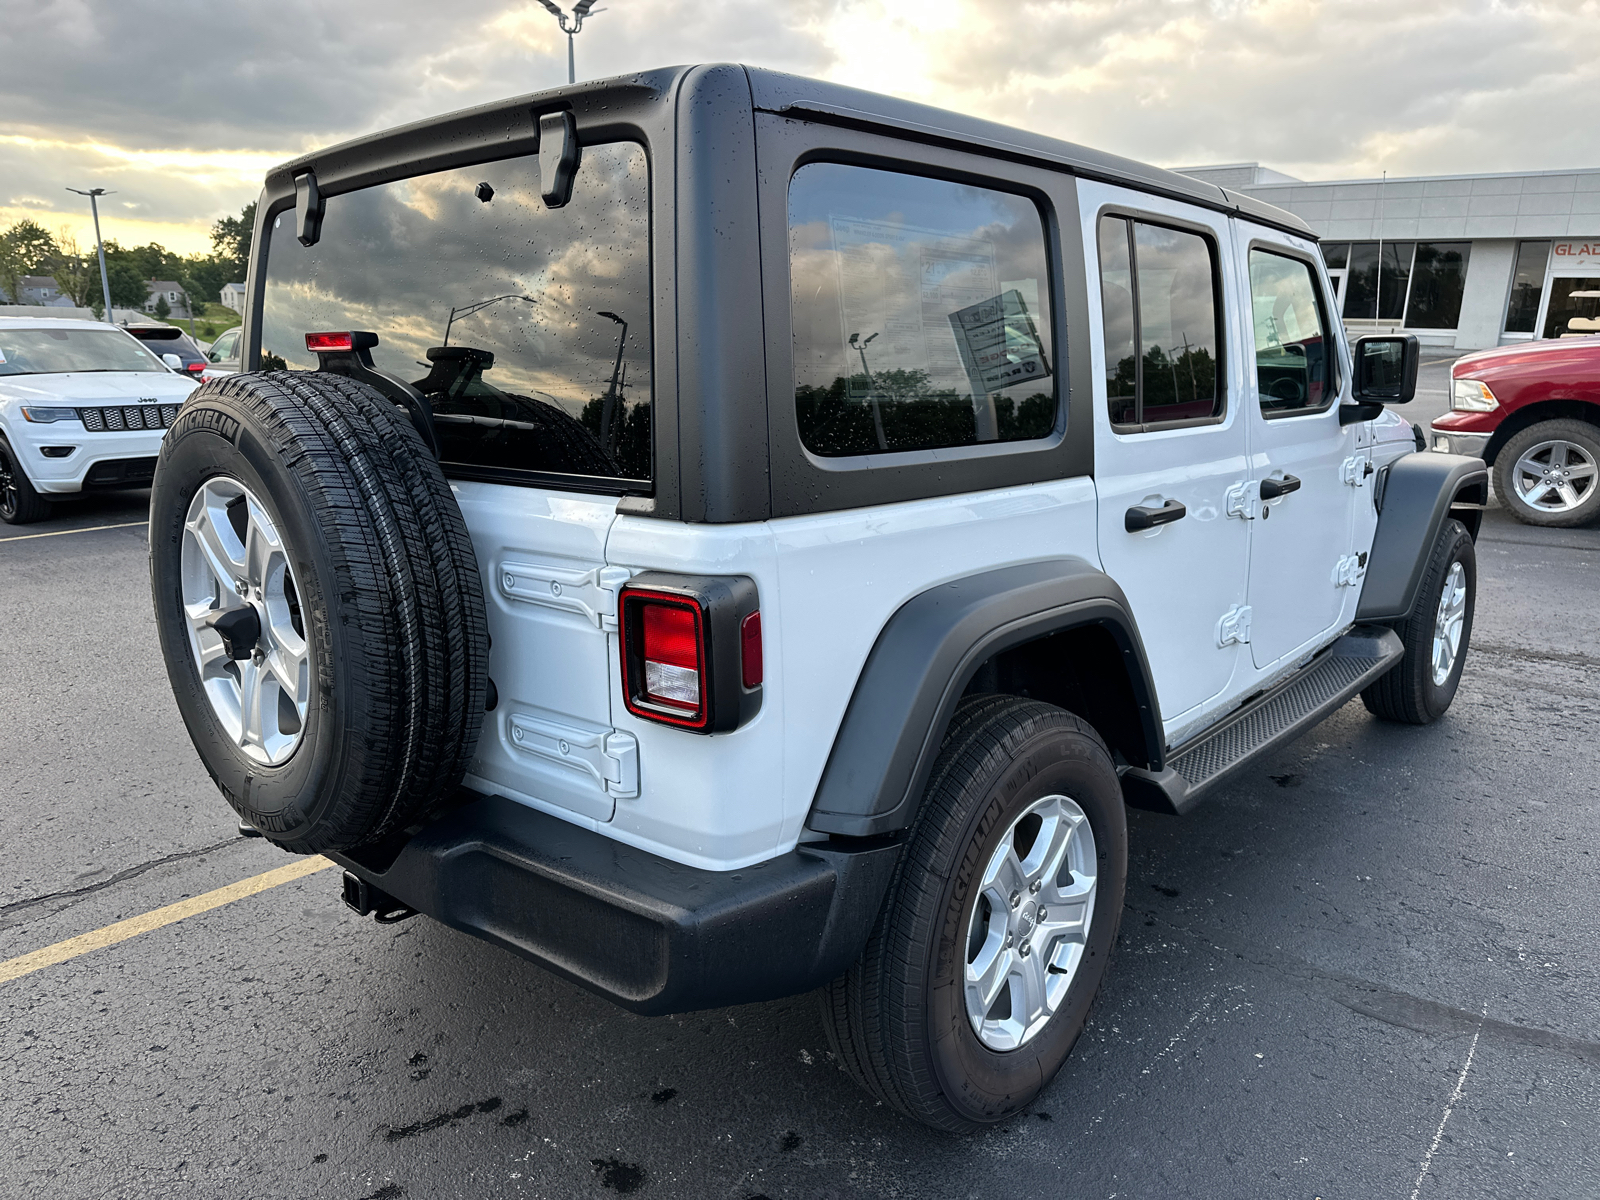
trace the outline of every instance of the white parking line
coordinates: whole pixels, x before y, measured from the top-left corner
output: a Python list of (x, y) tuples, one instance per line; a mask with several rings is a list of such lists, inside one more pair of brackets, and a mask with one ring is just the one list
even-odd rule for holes
[(1480, 1016), (1480, 1024), (1472, 1039), (1467, 1057), (1459, 1076), (1455, 1089), (1446, 1106), (1431, 1144), (1421, 1163), (1421, 1169), (1408, 1200), (1418, 1200), (1418, 1196), (1434, 1155), (1440, 1145), (1445, 1127), (1455, 1107), (1462, 1099), (1465, 1081), (1471, 1065), (1482, 1029), (1482, 1023), (1487, 1011), (1487, 1000)]
[(147, 525), (148, 521), (137, 521), (122, 523), (88, 527), (0, 538), (0, 543), (13, 541), (24, 540), (111, 529), (116, 529)]

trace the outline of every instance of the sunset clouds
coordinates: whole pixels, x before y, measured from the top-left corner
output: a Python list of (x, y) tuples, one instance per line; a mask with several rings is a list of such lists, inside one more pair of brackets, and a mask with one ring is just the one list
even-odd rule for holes
[[(682, 62), (732, 60), (807, 74), (949, 107), (1164, 165), (1255, 159), (1304, 178), (1558, 168), (1600, 165), (1600, 135), (1585, 114), (1600, 85), (1600, 61), (1588, 50), (1600, 35), (1600, 5), (1591, 0), (1552, 4), (1494, 0), (1173, 0), (1163, 3), (1128, 0), (872, 0), (838, 4), (815, 0), (608, 0), (576, 42), (580, 78)], [(0, 0), (0, 227), (25, 215), (84, 235), (88, 218), (64, 187), (104, 186), (118, 192), (102, 207), (106, 234), (128, 246), (158, 239), (179, 252), (205, 248), (210, 222), (255, 197), (265, 167), (307, 149), (438, 112), (565, 82), (565, 42), (541, 7), (512, 0), (355, 0), (221, 5), (190, 0)]]

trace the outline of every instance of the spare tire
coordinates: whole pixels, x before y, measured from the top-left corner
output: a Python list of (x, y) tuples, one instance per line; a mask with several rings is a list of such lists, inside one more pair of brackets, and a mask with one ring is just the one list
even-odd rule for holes
[(483, 719), (488, 636), (480, 575), (466, 525), (438, 463), (403, 413), (370, 386), (334, 373), (276, 372), (226, 376), (194, 390), (163, 440), (150, 505), (150, 570), (158, 632), (173, 691), (193, 743), (216, 784), (242, 819), (284, 849), (302, 853), (351, 850), (430, 819), (447, 804), (475, 751)]

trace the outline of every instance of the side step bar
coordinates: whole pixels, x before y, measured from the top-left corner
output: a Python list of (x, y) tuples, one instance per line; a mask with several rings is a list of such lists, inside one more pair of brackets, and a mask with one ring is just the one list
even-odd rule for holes
[(1170, 753), (1167, 766), (1159, 772), (1133, 767), (1125, 768), (1121, 776), (1125, 802), (1133, 807), (1180, 815), (1192, 809), (1209, 789), (1241, 765), (1310, 729), (1395, 665), (1405, 651), (1395, 631), (1383, 626), (1357, 626), (1296, 674)]

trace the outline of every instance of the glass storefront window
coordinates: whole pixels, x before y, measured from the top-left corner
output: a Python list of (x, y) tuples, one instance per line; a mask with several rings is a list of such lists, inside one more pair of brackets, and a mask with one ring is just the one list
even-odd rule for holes
[(1546, 338), (1587, 335), (1600, 333), (1600, 278), (1558, 278), (1551, 281), (1550, 296), (1543, 335)]
[(1322, 249), (1325, 263), (1329, 270), (1339, 270), (1347, 267), (1350, 248), (1350, 243), (1322, 243)]
[[(1348, 264), (1343, 287), (1342, 315), (1347, 319), (1392, 321), (1416, 329), (1454, 329), (1458, 325), (1471, 242), (1418, 243), (1409, 241), (1344, 243), (1324, 248), (1325, 257), (1332, 250), (1341, 266)], [(1330, 272), (1338, 270), (1329, 259)]]
[(1455, 329), (1458, 323), (1471, 242), (1425, 243), (1417, 244), (1404, 320), (1406, 328), (1427, 329)]
[(1518, 247), (1514, 274), (1504, 328), (1507, 333), (1534, 333), (1551, 245), (1550, 241), (1524, 241)]

